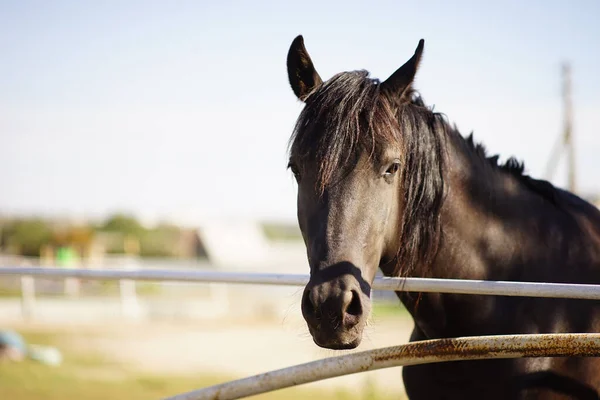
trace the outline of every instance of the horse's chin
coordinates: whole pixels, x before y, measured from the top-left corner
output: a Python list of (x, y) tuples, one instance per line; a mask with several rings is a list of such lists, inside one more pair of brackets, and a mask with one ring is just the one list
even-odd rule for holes
[(333, 342), (325, 344), (321, 344), (315, 340), (313, 341), (320, 347), (332, 350), (349, 350), (357, 348), (360, 344), (361, 342), (361, 338), (359, 337), (352, 341), (347, 343), (339, 342)]
[(362, 340), (362, 329), (359, 333), (358, 329), (353, 329), (352, 332), (343, 332), (333, 335), (325, 335), (321, 333), (310, 331), (315, 344), (320, 347), (333, 350), (347, 350), (357, 348), (360, 344)]

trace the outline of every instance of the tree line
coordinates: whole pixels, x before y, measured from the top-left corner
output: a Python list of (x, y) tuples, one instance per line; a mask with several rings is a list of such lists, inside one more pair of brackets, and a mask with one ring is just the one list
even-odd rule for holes
[[(82, 256), (96, 245), (100, 245), (105, 253), (127, 253), (133, 252), (142, 256), (153, 257), (166, 257), (177, 256), (174, 246), (180, 239), (183, 232), (181, 228), (168, 224), (161, 224), (152, 228), (146, 228), (134, 217), (124, 214), (114, 214), (101, 223), (71, 224), (63, 223), (36, 217), (7, 219), (0, 221), (0, 252), (33, 257), (39, 257), (45, 248), (72, 248)], [(131, 242), (137, 245), (131, 246)]]

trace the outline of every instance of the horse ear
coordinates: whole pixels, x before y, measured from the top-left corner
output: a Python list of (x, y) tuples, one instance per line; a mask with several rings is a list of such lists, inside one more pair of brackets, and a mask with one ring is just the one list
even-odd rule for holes
[(419, 66), (424, 47), (424, 41), (422, 38), (419, 42), (414, 54), (408, 61), (397, 70), (386, 80), (382, 84), (382, 89), (388, 92), (394, 97), (402, 99), (408, 92), (408, 90), (411, 86)]
[(299, 99), (304, 101), (309, 94), (318, 86), (323, 82), (315, 69), (311, 59), (305, 47), (302, 35), (298, 35), (293, 41), (287, 55), (287, 66), (289, 82), (294, 92)]

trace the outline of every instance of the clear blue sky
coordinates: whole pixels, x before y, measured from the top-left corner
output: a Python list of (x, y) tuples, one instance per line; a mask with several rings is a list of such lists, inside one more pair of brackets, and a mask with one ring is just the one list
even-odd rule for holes
[[(540, 176), (561, 128), (560, 63), (567, 59), (573, 64), (576, 139), (580, 187), (587, 192), (600, 190), (600, 78), (600, 1), (527, 1), (483, 2), (479, 1), (373, 2), (145, 1), (0, 1), (0, 213), (11, 212), (100, 216), (116, 210), (131, 211), (145, 218), (176, 217), (190, 222), (217, 217), (280, 218), (295, 220), (295, 185), (286, 167), (287, 141), (301, 106), (289, 87), (284, 63), (292, 39), (300, 32), (323, 78), (343, 70), (368, 69), (374, 77), (385, 78), (411, 56), (420, 37), (425, 39), (425, 54), (416, 84), (428, 104), (447, 115), (466, 135), (474, 129), (476, 139), (484, 142), (491, 152), (523, 159), (530, 174)], [(554, 183), (565, 184), (563, 167)]]

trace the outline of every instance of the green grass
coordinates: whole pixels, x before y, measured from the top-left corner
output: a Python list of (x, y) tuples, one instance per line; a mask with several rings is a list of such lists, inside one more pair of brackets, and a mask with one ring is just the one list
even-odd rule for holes
[(184, 391), (199, 385), (212, 383), (212, 379), (170, 378), (137, 375), (120, 370), (111, 373), (106, 365), (98, 366), (99, 360), (90, 360), (86, 362), (79, 360), (67, 363), (62, 367), (56, 368), (48, 367), (30, 362), (0, 365), (0, 397), (6, 399), (32, 400), (37, 399), (119, 399), (123, 398), (132, 399), (158, 399)]
[[(45, 399), (49, 400), (80, 399), (88, 400), (123, 399), (133, 400), (142, 399), (159, 399), (203, 387), (231, 380), (233, 377), (204, 375), (200, 376), (159, 376), (137, 373), (96, 354), (90, 348), (90, 354), (80, 354), (68, 349), (68, 338), (56, 333), (21, 332), (28, 343), (32, 343), (58, 346), (63, 353), (64, 363), (58, 367), (47, 366), (31, 361), (16, 363), (0, 363), (0, 399), (30, 400)], [(256, 399), (273, 400), (277, 399), (288, 400), (295, 400), (316, 398), (327, 400), (386, 400), (397, 399), (397, 396), (383, 396), (374, 385), (368, 385), (362, 392), (350, 391), (319, 391), (297, 387), (252, 397)]]
[(373, 305), (372, 312), (373, 316), (378, 317), (403, 317), (410, 318), (410, 315), (404, 306), (399, 302), (401, 301), (395, 302), (381, 301), (379, 302), (374, 302)]

